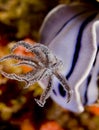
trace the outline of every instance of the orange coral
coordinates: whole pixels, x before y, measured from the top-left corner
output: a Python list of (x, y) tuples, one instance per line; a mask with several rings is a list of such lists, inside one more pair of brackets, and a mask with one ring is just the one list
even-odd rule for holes
[(94, 105), (92, 106), (88, 106), (87, 109), (88, 111), (95, 115), (98, 115), (99, 117), (99, 107)]
[[(34, 55), (30, 52), (27, 52), (25, 48), (22, 46), (20, 46), (16, 48), (14, 52), (16, 54), (21, 55), (28, 56), (32, 57)], [(28, 72), (32, 70), (32, 68), (28, 66), (22, 65), (22, 68), (23, 72), (27, 73)], [(25, 41), (31, 44), (32, 44), (36, 43), (32, 40), (28, 38), (23, 41)]]
[(41, 124), (40, 130), (63, 130), (59, 124), (55, 121), (49, 121), (47, 122), (42, 125)]
[(35, 130), (35, 129), (32, 124), (28, 119), (27, 119), (23, 121), (21, 125), (21, 130)]

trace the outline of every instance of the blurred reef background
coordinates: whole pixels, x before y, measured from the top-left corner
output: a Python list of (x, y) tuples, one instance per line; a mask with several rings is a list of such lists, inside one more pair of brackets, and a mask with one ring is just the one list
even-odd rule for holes
[[(99, 130), (99, 108), (95, 106), (87, 107), (86, 107), (84, 112), (80, 114), (76, 114), (62, 108), (56, 104), (49, 98), (47, 102), (43, 108), (39, 107), (35, 102), (34, 99), (35, 97), (39, 97), (42, 92), (42, 90), (38, 84), (37, 83), (29, 88), (30, 89), (23, 89), (24, 83), (13, 80), (6, 79), (6, 78), (1, 75), (0, 76), (0, 130)], [(39, 0), (0, 0), (0, 57), (4, 56), (10, 52), (10, 48), (14, 45), (16, 41), (22, 40), (29, 41), (32, 45), (35, 41), (39, 41), (39, 30), (44, 18), (51, 9), (58, 5), (63, 3), (68, 4), (78, 4), (80, 3), (89, 4), (95, 8), (99, 7), (99, 3), (97, 1), (93, 0)], [(4, 69), (5, 71), (17, 73), (26, 72), (30, 70), (31, 68), (25, 66), (19, 67), (11, 67), (11, 65), (14, 61), (11, 60), (10, 62), (4, 62), (0, 67)], [(14, 52), (16, 53), (25, 55), (29, 55), (23, 47), (18, 47), (18, 49)]]

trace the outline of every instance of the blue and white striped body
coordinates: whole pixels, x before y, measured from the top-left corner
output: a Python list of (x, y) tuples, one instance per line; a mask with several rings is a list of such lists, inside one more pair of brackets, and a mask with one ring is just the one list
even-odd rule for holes
[(99, 48), (98, 50), (99, 42), (99, 37), (98, 39), (99, 31), (99, 23), (98, 18), (99, 20), (99, 15), (98, 11), (94, 11), (90, 9), (88, 12), (88, 7), (59, 5), (59, 6), (54, 9), (49, 13), (45, 19), (40, 31), (41, 38), (40, 42), (48, 46), (53, 53), (63, 61), (64, 67), (63, 73), (66, 77), (68, 81), (73, 92), (71, 99), (69, 103), (66, 103), (66, 93), (63, 89), (62, 87), (56, 79), (53, 80), (53, 89), (51, 95), (52, 99), (55, 101), (64, 108), (68, 109), (74, 112), (82, 112), (84, 109), (84, 105), (88, 105), (92, 104), (96, 101), (98, 97), (98, 93), (97, 76), (99, 73)]

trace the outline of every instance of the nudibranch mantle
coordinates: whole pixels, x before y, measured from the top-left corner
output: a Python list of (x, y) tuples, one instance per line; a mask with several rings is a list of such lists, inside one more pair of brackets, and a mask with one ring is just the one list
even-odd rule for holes
[(99, 9), (98, 11), (90, 7), (91, 8), (84, 6), (76, 5), (74, 6), (60, 5), (56, 7), (46, 16), (46, 17), (41, 27), (40, 32), (41, 37), (40, 42), (41, 43), (47, 45), (54, 54), (60, 58), (63, 62), (65, 67), (64, 69), (64, 73), (73, 91), (73, 94), (69, 103), (67, 104), (65, 103), (66, 93), (63, 88), (58, 82), (57, 80), (54, 80), (53, 85), (53, 90), (51, 94), (52, 99), (61, 106), (74, 112), (80, 112), (84, 111), (84, 106), (94, 104), (97, 100), (99, 95), (98, 91), (97, 78), (99, 74), (99, 22)]

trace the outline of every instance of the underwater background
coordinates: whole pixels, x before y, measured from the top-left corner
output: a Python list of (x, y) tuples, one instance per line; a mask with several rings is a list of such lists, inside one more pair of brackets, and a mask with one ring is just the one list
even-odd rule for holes
[[(41, 87), (37, 83), (31, 86), (27, 89), (23, 89), (24, 85), (24, 83), (13, 80), (8, 79), (0, 75), (0, 130), (99, 130), (99, 108), (96, 106), (86, 107), (84, 112), (80, 114), (73, 113), (69, 111), (62, 108), (57, 104), (50, 98), (48, 100), (44, 107), (42, 108), (37, 105), (34, 100), (35, 97), (39, 97), (42, 92), (42, 91)], [(10, 0), (0, 0), (0, 58), (5, 55), (9, 53), (11, 48), (15, 43), (15, 42), (20, 40), (24, 40), (33, 44), (35, 40), (36, 42), (39, 41), (39, 30), (42, 23), (45, 17), (50, 10), (56, 6), (63, 3), (70, 4), (74, 4), (74, 3), (78, 4), (82, 2), (82, 3), (89, 4), (95, 7), (99, 6), (98, 2), (94, 0), (49, 0), (51, 1), (45, 0)], [(31, 68), (26, 66), (18, 67), (11, 67), (11, 64), (16, 61), (10, 60), (5, 62), (0, 65), (0, 69), (3, 67), (4, 70), (8, 72), (20, 73), (24, 72), (25, 73), (32, 69)], [(31, 55), (30, 53), (26, 52), (26, 50), (22, 47), (18, 47), (15, 52), (17, 54), (27, 55)], [(97, 81), (98, 83), (99, 85), (99, 81)]]

